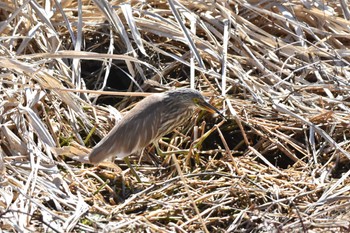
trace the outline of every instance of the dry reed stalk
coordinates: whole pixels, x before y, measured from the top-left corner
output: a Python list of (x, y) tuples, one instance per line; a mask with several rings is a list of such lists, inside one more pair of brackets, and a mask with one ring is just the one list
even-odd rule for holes
[[(89, 1), (14, 1), (4, 0), (0, 5), (0, 228), (5, 231), (25, 231), (85, 232), (106, 231), (193, 232), (206, 230), (210, 232), (328, 231), (349, 232), (349, 139), (350, 135), (349, 72), (349, 59), (350, 13), (347, 1), (211, 1)], [(132, 157), (138, 171), (146, 182), (138, 185), (120, 161), (103, 163), (100, 167), (91, 166), (85, 157), (88, 152), (139, 99), (133, 97), (180, 86), (194, 86), (211, 96), (212, 103), (225, 110), (229, 120), (216, 129), (217, 122), (212, 116), (197, 114), (161, 144), (163, 149), (177, 154), (173, 158), (180, 167), (175, 168), (169, 156), (152, 160), (148, 154), (154, 154), (153, 146), (146, 148), (142, 157), (136, 155)], [(116, 108), (96, 104), (97, 97), (112, 93), (104, 91), (110, 84), (110, 78), (116, 83), (123, 83), (122, 75), (130, 81)], [(198, 126), (197, 137), (192, 139), (193, 126)]]

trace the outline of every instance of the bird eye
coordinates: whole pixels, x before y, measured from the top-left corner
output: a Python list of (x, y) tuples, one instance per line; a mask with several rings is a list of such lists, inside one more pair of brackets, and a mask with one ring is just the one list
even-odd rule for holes
[(199, 100), (198, 98), (193, 98), (193, 102), (196, 104), (198, 104)]

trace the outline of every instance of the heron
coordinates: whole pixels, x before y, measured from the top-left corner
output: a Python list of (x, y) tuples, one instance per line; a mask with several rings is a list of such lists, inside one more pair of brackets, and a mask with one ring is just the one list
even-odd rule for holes
[(148, 96), (136, 104), (113, 128), (92, 150), (89, 155), (89, 161), (94, 164), (99, 163), (109, 157), (114, 156), (124, 160), (136, 177), (140, 183), (140, 179), (130, 164), (128, 156), (141, 150), (152, 143), (156, 143), (164, 136), (183, 124), (190, 119), (196, 109), (200, 109), (208, 111), (212, 113), (217, 113), (222, 116), (218, 109), (211, 105), (198, 90), (187, 88), (178, 88), (178, 89), (167, 91), (162, 93), (158, 93)]

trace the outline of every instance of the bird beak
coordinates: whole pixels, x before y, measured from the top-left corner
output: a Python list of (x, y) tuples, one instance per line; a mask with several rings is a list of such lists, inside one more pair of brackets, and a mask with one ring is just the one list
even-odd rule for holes
[(216, 113), (218, 114), (225, 119), (226, 119), (220, 111), (210, 104), (208, 102), (204, 101), (198, 104), (198, 106), (202, 109), (210, 112), (211, 113)]

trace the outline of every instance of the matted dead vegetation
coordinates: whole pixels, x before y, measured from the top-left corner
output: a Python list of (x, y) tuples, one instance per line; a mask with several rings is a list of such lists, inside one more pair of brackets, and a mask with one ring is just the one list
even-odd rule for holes
[[(99, 231), (144, 232), (348, 232), (350, 227), (349, 142), (350, 133), (349, 100), (350, 13), (347, 1), (188, 1), (73, 1), (13, 1), (5, 0), (0, 3), (0, 118), (1, 124), (0, 135), (0, 226), (3, 231), (14, 232), (94, 232)], [(130, 97), (130, 93), (115, 95), (100, 90), (130, 91), (137, 96), (143, 92), (160, 92), (171, 88), (192, 86), (209, 94), (212, 104), (224, 111), (228, 121), (202, 113), (196, 114), (186, 125), (164, 138), (160, 145), (164, 151), (175, 151), (163, 157), (156, 157), (152, 144), (139, 155), (132, 156), (133, 164), (144, 181), (140, 185), (121, 161), (106, 162), (97, 167), (89, 164), (86, 158), (87, 153), (141, 97)], [(108, 105), (115, 104), (116, 109)]]

